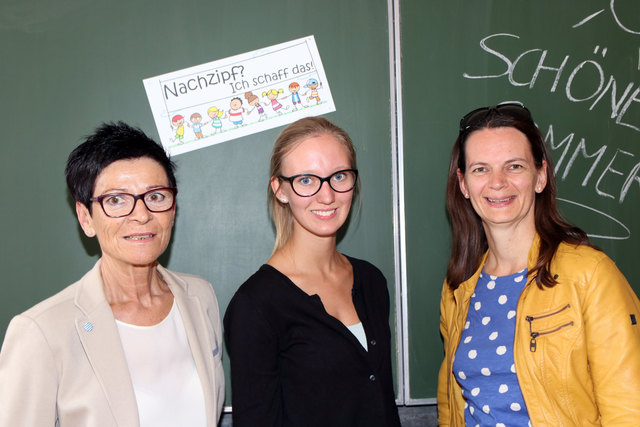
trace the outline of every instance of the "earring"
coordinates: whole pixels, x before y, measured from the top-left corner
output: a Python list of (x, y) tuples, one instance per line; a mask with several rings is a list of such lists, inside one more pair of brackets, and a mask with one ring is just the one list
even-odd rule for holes
[(464, 197), (468, 199), (469, 198), (469, 194), (467, 193), (466, 192), (464, 196), (466, 196)]
[(93, 237), (94, 235), (93, 231), (87, 231), (86, 234), (89, 237)]
[(286, 198), (282, 198), (278, 200), (280, 201), (280, 202), (284, 204), (286, 204), (288, 202)]

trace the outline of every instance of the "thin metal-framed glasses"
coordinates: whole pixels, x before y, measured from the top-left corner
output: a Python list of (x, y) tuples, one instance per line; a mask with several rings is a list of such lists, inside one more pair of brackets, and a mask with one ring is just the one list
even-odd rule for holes
[(177, 188), (171, 187), (162, 187), (153, 189), (141, 194), (120, 193), (111, 193), (102, 195), (88, 199), (92, 202), (96, 202), (100, 204), (105, 215), (112, 218), (124, 217), (130, 215), (133, 211), (138, 200), (142, 200), (147, 209), (151, 212), (159, 213), (171, 210), (175, 206), (176, 200)]
[(517, 102), (507, 102), (491, 106), (478, 108), (466, 114), (460, 121), (460, 126), (459, 131), (461, 135), (475, 124), (478, 121), (482, 120), (488, 116), (491, 112), (495, 112), (497, 114), (508, 114), (514, 117), (532, 122), (533, 124), (533, 118), (528, 108), (524, 106), (524, 104)]
[(298, 196), (305, 197), (310, 197), (318, 193), (321, 188), (323, 183), (327, 182), (332, 190), (339, 193), (344, 193), (352, 190), (355, 186), (357, 181), (358, 173), (357, 169), (345, 169), (336, 172), (326, 177), (321, 177), (311, 174), (300, 174), (289, 177), (279, 176), (279, 178), (290, 183), (293, 190)]

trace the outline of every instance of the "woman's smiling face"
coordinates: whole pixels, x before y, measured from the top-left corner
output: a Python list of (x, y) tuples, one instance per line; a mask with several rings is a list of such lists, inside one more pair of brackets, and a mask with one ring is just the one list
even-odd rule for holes
[[(138, 199), (130, 215), (118, 218), (107, 217), (98, 202), (93, 202), (92, 213), (81, 203), (76, 203), (76, 209), (81, 226), (88, 236), (96, 235), (101, 248), (103, 260), (122, 267), (148, 265), (153, 264), (166, 248), (169, 242), (175, 214), (175, 207), (165, 212), (150, 212), (142, 201)], [(169, 183), (166, 173), (162, 166), (153, 159), (143, 157), (134, 159), (118, 160), (105, 167), (96, 180), (93, 197), (114, 193), (142, 194), (155, 188), (168, 187)]]
[(458, 178), (461, 190), (471, 202), (476, 212), (480, 217), (485, 227), (521, 225), (535, 229), (534, 213), (535, 205), (535, 194), (541, 192), (546, 184), (546, 162), (537, 170), (529, 142), (525, 134), (512, 127), (483, 128), (468, 135), (465, 145), (466, 170), (464, 174), (458, 169)]
[[(334, 236), (347, 219), (350, 209), (353, 196), (353, 190), (343, 193), (336, 192), (329, 186), (328, 182), (324, 182), (317, 193), (309, 197), (301, 197), (294, 192), (290, 183), (275, 178), (272, 182), (274, 192), (279, 199), (283, 198), (288, 201), (294, 221), (294, 233), (304, 232), (319, 236)], [(322, 134), (302, 141), (284, 157), (282, 165), (282, 175), (288, 177), (301, 174), (312, 174), (321, 177), (327, 177), (338, 171), (352, 168), (347, 150), (343, 144), (329, 134)]]

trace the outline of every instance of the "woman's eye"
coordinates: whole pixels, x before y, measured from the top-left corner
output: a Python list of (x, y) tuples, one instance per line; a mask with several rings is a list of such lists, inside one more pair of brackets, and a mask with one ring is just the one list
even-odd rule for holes
[(523, 165), (519, 164), (513, 164), (509, 166), (509, 169), (515, 170), (522, 169), (523, 167)]
[(124, 203), (124, 198), (119, 195), (111, 195), (103, 200), (103, 203), (106, 204), (113, 206), (116, 206)]
[(313, 178), (309, 176), (302, 176), (298, 178), (298, 182), (302, 185), (311, 185), (313, 182)]
[(484, 167), (477, 167), (472, 170), (472, 172), (477, 173), (481, 173), (486, 171), (486, 168)]
[(333, 175), (334, 182), (335, 181), (342, 181), (346, 179), (346, 173), (342, 172), (340, 172)]
[(165, 196), (165, 195), (159, 192), (155, 192), (147, 195), (146, 198), (148, 201), (155, 202), (160, 202), (164, 200)]

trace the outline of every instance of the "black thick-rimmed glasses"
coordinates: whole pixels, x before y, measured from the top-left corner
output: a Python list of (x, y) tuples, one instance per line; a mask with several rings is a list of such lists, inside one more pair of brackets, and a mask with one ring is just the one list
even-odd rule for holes
[(125, 217), (132, 213), (138, 200), (142, 200), (147, 209), (151, 212), (159, 213), (171, 210), (175, 206), (176, 200), (177, 188), (171, 187), (162, 187), (153, 189), (141, 194), (119, 193), (111, 193), (91, 198), (90, 202), (98, 202), (107, 216), (113, 218)]
[(335, 172), (329, 176), (324, 178), (311, 174), (300, 174), (289, 177), (279, 176), (279, 178), (290, 183), (294, 192), (299, 196), (304, 197), (310, 197), (318, 193), (321, 188), (323, 183), (327, 182), (333, 191), (340, 193), (344, 193), (352, 190), (355, 186), (357, 181), (358, 173), (357, 169), (346, 169)]
[(461, 134), (473, 127), (475, 123), (484, 119), (492, 112), (499, 114), (506, 114), (516, 118), (532, 122), (533, 124), (533, 119), (529, 110), (522, 103), (514, 102), (507, 102), (491, 106), (478, 108), (466, 114), (460, 121), (460, 126), (459, 130)]

